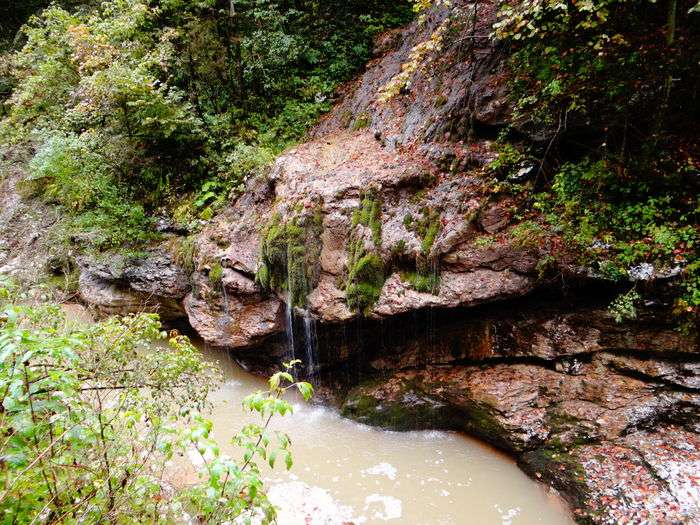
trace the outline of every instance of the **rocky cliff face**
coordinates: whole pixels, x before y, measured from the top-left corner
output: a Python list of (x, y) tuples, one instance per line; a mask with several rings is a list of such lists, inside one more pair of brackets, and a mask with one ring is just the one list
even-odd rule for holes
[[(156, 308), (168, 319), (185, 318), (209, 344), (228, 348), (253, 367), (266, 368), (292, 352), (286, 330), (295, 325), (296, 356), (310, 347), (308, 370), (316, 374), (319, 385), (346, 415), (369, 423), (398, 428), (453, 428), (473, 433), (516, 455), (526, 471), (564, 492), (581, 523), (688, 523), (700, 521), (700, 441), (697, 434), (700, 376), (697, 338), (679, 333), (666, 315), (662, 298), (635, 322), (617, 325), (605, 309), (614, 291), (609, 283), (575, 266), (557, 235), (516, 221), (521, 202), (493, 190), (493, 177), (487, 166), (498, 157), (491, 139), (510, 116), (501, 57), (485, 35), (494, 6), (481, 1), (473, 38), (454, 42), (390, 102), (379, 102), (381, 90), (410, 58), (412, 47), (429, 37), (447, 15), (436, 11), (425, 23), (385, 35), (377, 44), (376, 56), (362, 76), (345, 87), (338, 105), (311, 134), (310, 140), (278, 158), (268, 176), (249, 181), (247, 190), (199, 234), (186, 265), (162, 246), (139, 259), (79, 260), (81, 296), (106, 314)], [(538, 135), (523, 122), (515, 125), (536, 140)], [(521, 176), (533, 175), (533, 166), (522, 166)]]

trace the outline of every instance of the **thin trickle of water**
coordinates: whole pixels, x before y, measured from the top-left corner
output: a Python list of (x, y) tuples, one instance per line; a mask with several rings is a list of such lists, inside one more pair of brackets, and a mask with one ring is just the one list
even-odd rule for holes
[(303, 315), (304, 329), (305, 353), (306, 360), (305, 364), (308, 376), (310, 377), (316, 369), (318, 362), (315, 320), (308, 310), (305, 310)]
[(285, 329), (287, 342), (291, 359), (296, 359), (295, 353), (294, 330), (294, 319), (291, 292), (287, 291), (286, 308), (286, 325)]
[(222, 282), (221, 286), (222, 290), (222, 294), (224, 302), (224, 314), (225, 312), (227, 318), (229, 318), (230, 317), (229, 312), (229, 306), (227, 293), (226, 288), (226, 287)]

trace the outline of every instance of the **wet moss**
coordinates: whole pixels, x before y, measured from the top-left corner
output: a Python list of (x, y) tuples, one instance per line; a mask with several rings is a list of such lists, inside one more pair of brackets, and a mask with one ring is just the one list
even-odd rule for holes
[(360, 208), (353, 213), (353, 228), (359, 224), (369, 228), (372, 234), (372, 238), (376, 248), (378, 249), (381, 247), (382, 235), (382, 230), (381, 213), (382, 203), (375, 191), (369, 191), (363, 197), (360, 204)]
[(430, 208), (424, 208), (422, 211), (422, 216), (419, 220), (415, 222), (415, 230), (421, 241), (421, 248), (424, 256), (428, 257), (436, 239), (440, 231), (440, 213)]
[(424, 293), (435, 293), (439, 288), (440, 279), (437, 273), (428, 271), (423, 273), (416, 271), (401, 272), (401, 279), (405, 282), (411, 285), (414, 290)]
[[(347, 277), (345, 285), (346, 301), (350, 308), (366, 315), (379, 298), (386, 278), (386, 270), (380, 254), (382, 239), (382, 231), (381, 212), (382, 204), (375, 191), (369, 191), (362, 196), (359, 208), (353, 212), (352, 221), (352, 229), (347, 247), (348, 257)], [(371, 251), (367, 249), (363, 239), (356, 229), (359, 224), (370, 230), (374, 247)]]
[[(256, 275), (256, 282), (266, 291), (276, 290), (287, 291), (291, 305), (302, 307), (306, 307), (308, 294), (317, 285), (319, 276), (320, 239), (323, 216), (319, 205), (310, 214), (298, 215), (284, 222), (279, 214), (275, 214), (262, 231), (260, 247), (260, 265)], [(296, 209), (303, 211), (303, 205)]]
[(421, 242), (421, 254), (416, 260), (416, 270), (402, 273), (402, 280), (408, 283), (416, 290), (420, 292), (437, 293), (440, 279), (436, 264), (430, 264), (430, 253), (437, 237), (440, 233), (441, 223), (439, 212), (430, 208), (423, 208), (421, 212), (422, 216), (417, 219), (409, 214), (404, 217), (404, 224), (407, 229), (414, 232)]
[(349, 269), (348, 279), (346, 286), (346, 298), (348, 306), (354, 310), (367, 313), (371, 307), (379, 299), (385, 279), (385, 271), (382, 259), (376, 253), (368, 253), (358, 258)]
[(209, 280), (214, 287), (218, 287), (221, 285), (223, 277), (223, 268), (219, 262), (214, 262), (211, 266), (208, 275)]

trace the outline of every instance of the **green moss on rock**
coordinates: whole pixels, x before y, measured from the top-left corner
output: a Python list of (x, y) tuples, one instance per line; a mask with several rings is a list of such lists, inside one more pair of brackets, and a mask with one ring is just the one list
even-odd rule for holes
[(223, 267), (218, 261), (212, 264), (208, 274), (208, 278), (213, 286), (218, 287), (221, 285), (223, 277)]
[(381, 378), (359, 386), (352, 390), (343, 405), (341, 411), (342, 415), (368, 425), (381, 427), (399, 431), (405, 431), (427, 429), (453, 429), (458, 428), (459, 415), (445, 404), (436, 401), (427, 396), (410, 381), (401, 383), (399, 391), (395, 393), (389, 398), (385, 398), (381, 391), (381, 386), (385, 383), (385, 379)]
[(348, 279), (346, 287), (346, 295), (348, 306), (353, 309), (358, 311), (365, 312), (379, 299), (385, 279), (385, 271), (383, 262), (380, 256), (374, 253), (367, 253), (355, 261), (349, 269)]
[[(311, 215), (298, 215), (284, 222), (279, 214), (275, 214), (263, 230), (260, 245), (260, 265), (256, 275), (256, 282), (265, 290), (283, 290), (288, 292), (291, 305), (305, 307), (307, 303), (307, 296), (318, 283), (319, 273), (319, 259), (321, 247), (320, 238), (323, 217), (319, 205)], [(303, 211), (303, 206), (297, 209)]]
[(436, 266), (429, 263), (430, 253), (441, 228), (440, 213), (430, 208), (422, 208), (421, 217), (417, 219), (409, 214), (404, 217), (404, 226), (410, 231), (414, 232), (421, 242), (421, 254), (416, 260), (416, 270), (402, 273), (402, 281), (409, 283), (416, 291), (436, 294), (439, 289), (439, 273)]
[(405, 282), (411, 285), (414, 290), (425, 293), (436, 293), (439, 288), (440, 279), (438, 273), (428, 271), (423, 273), (416, 271), (401, 272), (401, 279)]
[[(352, 229), (347, 247), (348, 257), (347, 279), (345, 284), (346, 302), (351, 309), (367, 314), (375, 302), (379, 299), (386, 277), (386, 270), (380, 252), (382, 242), (381, 201), (373, 190), (363, 196), (359, 208), (353, 212), (352, 223)], [(363, 239), (355, 230), (358, 224), (370, 229), (374, 247), (371, 251), (367, 249)]]

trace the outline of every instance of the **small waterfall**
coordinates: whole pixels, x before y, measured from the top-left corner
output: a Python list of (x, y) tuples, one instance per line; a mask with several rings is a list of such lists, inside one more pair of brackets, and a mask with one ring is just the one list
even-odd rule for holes
[(229, 306), (227, 293), (225, 284), (223, 282), (221, 285), (222, 291), (222, 295), (224, 303), (224, 312), (226, 315), (226, 319), (230, 318), (229, 311)]
[(305, 353), (307, 374), (310, 378), (316, 369), (318, 360), (317, 349), (316, 324), (314, 319), (308, 310), (304, 310), (304, 314), (303, 318), (304, 326)]
[(292, 360), (296, 359), (295, 351), (294, 330), (294, 316), (292, 303), (291, 292), (288, 291), (286, 301), (286, 327), (285, 327), (287, 342), (289, 350), (290, 357)]

